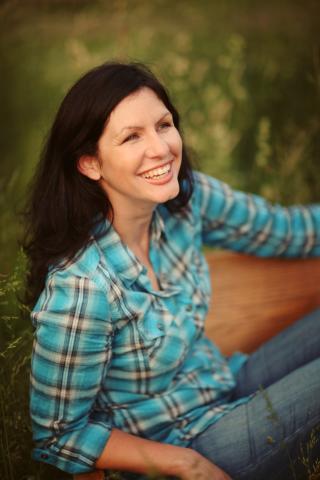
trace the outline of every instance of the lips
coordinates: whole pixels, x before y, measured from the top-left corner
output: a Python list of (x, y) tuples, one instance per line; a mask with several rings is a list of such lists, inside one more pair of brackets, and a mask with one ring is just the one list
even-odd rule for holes
[(155, 185), (163, 185), (171, 181), (173, 177), (174, 173), (173, 169), (172, 168), (172, 162), (170, 162), (166, 164), (161, 166), (154, 169), (149, 170), (139, 175), (142, 179), (150, 184)]

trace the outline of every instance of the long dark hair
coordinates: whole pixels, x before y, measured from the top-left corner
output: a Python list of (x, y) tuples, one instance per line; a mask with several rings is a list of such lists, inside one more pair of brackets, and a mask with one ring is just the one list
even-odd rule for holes
[[(98, 182), (89, 179), (78, 171), (77, 164), (81, 155), (95, 155), (97, 151), (97, 143), (104, 129), (106, 122), (114, 108), (127, 96), (144, 87), (151, 88), (172, 114), (175, 127), (180, 131), (179, 114), (171, 102), (165, 88), (145, 65), (134, 63), (108, 62), (91, 70), (76, 82), (66, 95), (58, 111), (42, 153), (30, 190), (25, 213), (26, 225), (26, 232), (23, 245), (29, 260), (29, 272), (27, 282), (27, 303), (32, 306), (42, 290), (49, 267), (56, 266), (62, 261), (72, 260), (89, 242), (94, 224), (112, 213), (112, 206)], [(172, 212), (179, 211), (185, 207), (192, 193), (193, 187), (191, 167), (185, 147), (183, 147), (182, 162), (178, 178), (180, 186), (180, 192), (177, 197), (167, 202), (166, 207)]]

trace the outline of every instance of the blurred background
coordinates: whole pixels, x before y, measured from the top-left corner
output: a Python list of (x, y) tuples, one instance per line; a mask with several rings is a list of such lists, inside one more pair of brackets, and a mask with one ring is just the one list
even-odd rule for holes
[(19, 214), (44, 139), (60, 102), (71, 85), (88, 69), (110, 59), (144, 62), (165, 82), (181, 115), (184, 138), (192, 153), (196, 167), (227, 182), (234, 187), (263, 195), (271, 201), (287, 204), (320, 201), (320, 4), (319, 0), (198, 0), (9, 0), (0, 2), (1, 115), (0, 204), (0, 347), (1, 369), (0, 405), (1, 409), (0, 478), (6, 480), (63, 478), (30, 461), (30, 428), (27, 410), (28, 366), (32, 333), (28, 313), (16, 299), (23, 285), (24, 262), (18, 244), (22, 222)]

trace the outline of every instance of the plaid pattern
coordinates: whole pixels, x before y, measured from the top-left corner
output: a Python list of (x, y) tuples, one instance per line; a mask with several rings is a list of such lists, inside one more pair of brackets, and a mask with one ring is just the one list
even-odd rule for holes
[(259, 197), (231, 190), (228, 186), (203, 174), (195, 173), (195, 191), (185, 212), (173, 215), (160, 205), (154, 213), (151, 232), (150, 257), (161, 286), (161, 291), (153, 291), (145, 269), (112, 228), (100, 239), (95, 238), (79, 257), (61, 270), (53, 270), (49, 273), (45, 287), (32, 314), (35, 331), (31, 383), (31, 412), (35, 443), (34, 458), (50, 463), (70, 473), (79, 473), (92, 470), (114, 427), (150, 439), (185, 446), (199, 433), (247, 398), (231, 403), (230, 398), (235, 382), (235, 374), (247, 357), (239, 353), (227, 360), (204, 335), (204, 323), (210, 296), (210, 283), (208, 269), (200, 248), (205, 244), (265, 256), (303, 256), (320, 254), (320, 206), (282, 208), (278, 206), (272, 206)]

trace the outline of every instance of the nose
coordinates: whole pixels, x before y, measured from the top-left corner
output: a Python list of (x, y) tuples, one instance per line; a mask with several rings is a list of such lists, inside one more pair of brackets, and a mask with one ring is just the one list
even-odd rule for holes
[(170, 149), (168, 144), (164, 138), (158, 132), (154, 132), (148, 136), (146, 149), (145, 151), (146, 155), (150, 157), (151, 158), (159, 158), (161, 159), (167, 156)]

